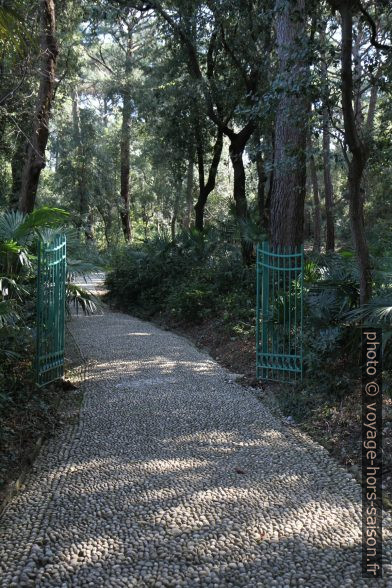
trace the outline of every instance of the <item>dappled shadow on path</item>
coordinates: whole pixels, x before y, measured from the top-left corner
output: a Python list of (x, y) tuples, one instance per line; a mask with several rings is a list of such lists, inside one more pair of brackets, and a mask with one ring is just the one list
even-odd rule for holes
[[(246, 390), (235, 384), (233, 377), (183, 339), (122, 315), (113, 314), (80, 320), (74, 325), (75, 335), (94, 367), (90, 370), (81, 424), (62, 463), (55, 451), (41, 457), (36, 469), (37, 476), (19, 509), (28, 513), (34, 502), (45, 504), (46, 514), (34, 539), (35, 548), (28, 554), (19, 582), (39, 586), (200, 586), (265, 587), (305, 586), (312, 587), (387, 586), (387, 579), (373, 582), (361, 579), (360, 490), (350, 477), (328, 458), (327, 453), (307, 439), (300, 441)], [(22, 535), (26, 519), (16, 516), (17, 507), (11, 514), (13, 536)]]

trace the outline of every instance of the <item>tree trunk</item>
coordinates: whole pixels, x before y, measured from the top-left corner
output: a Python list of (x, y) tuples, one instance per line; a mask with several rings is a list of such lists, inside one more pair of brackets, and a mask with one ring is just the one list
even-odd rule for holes
[(356, 123), (360, 129), (364, 121), (363, 117), (362, 100), (361, 88), (362, 76), (362, 66), (360, 50), (363, 42), (363, 34), (362, 23), (358, 21), (358, 28), (355, 40), (353, 44), (352, 52), (354, 69), (353, 80), (354, 104), (354, 114)]
[(86, 240), (91, 242), (95, 241), (94, 230), (93, 225), (94, 227), (94, 219), (93, 212), (91, 209), (88, 213), (87, 220), (85, 227), (85, 232)]
[(127, 44), (125, 66), (125, 81), (124, 88), (122, 92), (122, 100), (123, 104), (122, 113), (121, 141), (120, 146), (120, 163), (121, 167), (120, 174), (120, 191), (122, 202), (120, 213), (121, 220), (124, 237), (126, 242), (131, 242), (130, 201), (130, 131), (132, 108), (132, 102), (129, 89), (129, 76), (132, 66), (131, 60), (132, 56), (132, 35), (129, 29)]
[(205, 183), (204, 160), (204, 151), (202, 139), (200, 131), (196, 130), (197, 151), (199, 186), (199, 194), (197, 202), (195, 206), (195, 228), (201, 232), (204, 230), (204, 212), (209, 194), (214, 190), (216, 182), (216, 178), (223, 146), (223, 135), (222, 131), (218, 130), (217, 137), (213, 149), (213, 157), (210, 165), (207, 183)]
[(269, 235), (270, 233), (270, 214), (272, 193), (274, 176), (275, 154), (275, 134), (273, 129), (270, 137), (271, 143), (271, 155), (270, 159), (271, 167), (270, 171), (268, 175), (268, 189), (265, 201), (264, 208), (264, 225)]
[(333, 188), (330, 165), (330, 145), (329, 122), (329, 114), (327, 108), (324, 106), (323, 113), (322, 142), (323, 150), (323, 167), (324, 189), (325, 202), (326, 222), (326, 253), (335, 251), (335, 238), (334, 215), (334, 199)]
[(303, 242), (304, 207), (306, 188), (306, 145), (308, 113), (309, 109), (306, 88), (308, 68), (304, 55), (303, 43), (305, 22), (304, 0), (296, 0), (289, 4), (284, 0), (275, 0), (277, 47), (279, 65), (279, 72), (287, 87), (300, 86), (297, 92), (285, 90), (281, 93), (276, 112), (275, 135), (275, 160), (273, 185), (271, 199), (271, 214), (270, 218), (271, 240), (273, 246), (299, 247)]
[(265, 164), (262, 151), (261, 150), (261, 140), (259, 127), (253, 135), (253, 149), (255, 150), (254, 161), (256, 166), (257, 180), (257, 207), (259, 224), (261, 228), (267, 228), (265, 222), (266, 218), (265, 201), (265, 191), (267, 179), (267, 175), (265, 171)]
[(172, 241), (174, 241), (176, 236), (176, 227), (178, 215), (180, 199), (182, 190), (182, 182), (176, 186), (174, 203), (173, 212), (171, 220), (171, 237)]
[(360, 277), (360, 301), (362, 305), (370, 301), (372, 290), (372, 275), (369, 251), (364, 228), (363, 197), (361, 185), (368, 157), (368, 148), (361, 138), (358, 128), (353, 107), (354, 97), (354, 90), (352, 66), (353, 36), (353, 2), (339, 2), (337, 6), (341, 15), (342, 21), (341, 75), (342, 83), (342, 105), (345, 134), (345, 138), (351, 154), (351, 161), (349, 162), (348, 183), (351, 228), (358, 261)]
[(22, 176), (23, 168), (21, 167), (21, 163), (24, 159), (25, 155), (26, 143), (24, 135), (20, 132), (19, 132), (16, 138), (16, 144), (14, 153), (12, 159), (11, 163), (12, 179), (12, 187), (10, 199), (10, 205), (11, 209), (16, 210), (18, 206), (22, 183)]
[(257, 205), (259, 221), (260, 227), (266, 228), (265, 223), (265, 212), (266, 214), (265, 205), (265, 186), (267, 179), (264, 167), (264, 161), (261, 152), (256, 159), (256, 166), (258, 182), (257, 185)]
[(227, 134), (230, 140), (229, 151), (234, 173), (234, 186), (233, 195), (235, 203), (236, 215), (240, 224), (242, 257), (245, 264), (248, 265), (252, 262), (253, 244), (247, 241), (244, 236), (244, 225), (248, 219), (248, 213), (246, 193), (246, 181), (245, 170), (243, 160), (243, 153), (247, 143), (255, 129), (255, 123), (251, 121), (238, 133), (231, 131)]
[(40, 13), (42, 30), (40, 47), (42, 56), (41, 61), (40, 82), (37, 105), (33, 123), (33, 132), (27, 148), (27, 152), (22, 174), (22, 183), (19, 198), (19, 211), (26, 213), (33, 212), (41, 170), (45, 167), (45, 151), (48, 139), (50, 111), (54, 93), (56, 65), (58, 50), (55, 34), (55, 0), (40, 0)]
[(76, 146), (76, 161), (75, 166), (76, 178), (75, 176), (76, 191), (78, 198), (78, 203), (79, 217), (77, 224), (79, 234), (83, 228), (86, 237), (89, 241), (88, 219), (89, 209), (88, 195), (86, 187), (86, 164), (83, 146), (78, 94), (75, 89), (72, 93), (72, 109), (73, 131), (73, 139)]
[[(326, 230), (325, 234), (326, 248), (326, 252), (334, 252), (335, 248), (334, 196), (331, 170), (331, 166), (329, 120), (329, 111), (328, 106), (330, 91), (328, 80), (328, 67), (326, 50), (324, 49), (321, 62), (321, 75), (324, 82), (323, 95), (322, 120), (322, 146), (323, 168), (323, 178), (326, 222)], [(326, 24), (320, 34), (322, 46), (326, 48)]]
[(104, 227), (104, 234), (107, 247), (109, 248), (111, 244), (111, 236), (112, 218), (110, 206), (101, 206), (97, 205), (97, 209), (102, 219)]
[(366, 121), (366, 132), (369, 139), (372, 139), (374, 126), (374, 122), (378, 95), (378, 87), (376, 84), (372, 86), (370, 95), (368, 111)]
[(187, 172), (186, 193), (186, 213), (185, 213), (183, 226), (185, 230), (190, 230), (191, 217), (193, 205), (193, 191), (194, 169), (194, 154), (192, 149), (189, 155)]
[(319, 188), (317, 172), (315, 162), (314, 154), (311, 152), (309, 160), (310, 172), (312, 184), (313, 194), (314, 224), (314, 238), (313, 251), (319, 253), (321, 248), (321, 213), (319, 193)]

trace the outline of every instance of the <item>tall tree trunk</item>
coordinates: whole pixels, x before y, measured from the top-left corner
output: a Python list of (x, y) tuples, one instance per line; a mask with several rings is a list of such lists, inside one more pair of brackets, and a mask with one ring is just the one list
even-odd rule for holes
[(266, 218), (265, 197), (265, 188), (267, 177), (264, 166), (264, 161), (261, 152), (256, 159), (257, 181), (257, 205), (259, 221), (260, 227), (266, 228), (265, 222)]
[[(321, 62), (321, 73), (324, 84), (322, 114), (322, 146), (323, 168), (324, 202), (325, 206), (326, 226), (325, 238), (326, 248), (326, 252), (334, 252), (335, 248), (335, 232), (334, 209), (334, 195), (331, 171), (330, 136), (329, 129), (330, 125), (328, 104), (330, 92), (328, 77), (328, 67), (326, 51), (324, 49)], [(322, 46), (326, 47), (326, 24), (320, 35)]]
[(354, 69), (353, 78), (354, 106), (354, 112), (356, 123), (360, 129), (364, 122), (362, 106), (362, 95), (361, 91), (362, 73), (362, 64), (360, 51), (363, 40), (363, 32), (362, 23), (358, 22), (357, 32), (353, 46), (352, 53)]
[[(102, 219), (104, 227), (104, 234), (107, 247), (110, 247), (111, 243), (111, 236), (112, 218), (110, 206), (97, 205), (97, 209)], [(97, 195), (97, 201), (99, 196)]]
[(247, 143), (255, 129), (255, 123), (251, 120), (240, 132), (236, 133), (231, 130), (227, 130), (226, 133), (230, 140), (229, 151), (234, 173), (234, 184), (233, 195), (235, 203), (236, 215), (240, 224), (242, 257), (245, 264), (248, 265), (252, 262), (253, 245), (246, 240), (244, 236), (244, 224), (248, 219), (248, 211), (246, 193), (246, 180), (245, 169), (243, 161), (243, 153)]
[(58, 50), (55, 34), (56, 30), (55, 11), (55, 0), (40, 0), (40, 14), (42, 31), (40, 44), (41, 52), (40, 84), (36, 109), (33, 124), (33, 131), (27, 149), (26, 157), (23, 169), (21, 189), (19, 197), (19, 210), (25, 213), (31, 212), (34, 208), (41, 170), (45, 167), (45, 151), (48, 139), (50, 111), (54, 93), (56, 65)]
[(193, 146), (189, 154), (187, 173), (186, 190), (186, 210), (183, 223), (184, 229), (189, 230), (191, 221), (191, 217), (193, 205), (193, 191), (194, 169), (194, 157)]
[(307, 121), (309, 108), (306, 87), (308, 68), (304, 53), (304, 33), (305, 21), (304, 0), (295, 0), (289, 4), (286, 0), (275, 0), (277, 47), (279, 65), (279, 73), (288, 88), (299, 86), (299, 91), (285, 90), (281, 93), (276, 112), (275, 135), (275, 159), (270, 222), (272, 246), (298, 247), (303, 241), (304, 217), (304, 207), (306, 188), (306, 151)]
[(132, 108), (132, 102), (129, 87), (129, 77), (132, 67), (132, 36), (131, 29), (128, 29), (128, 35), (125, 64), (125, 81), (124, 88), (122, 92), (122, 103), (123, 101), (122, 114), (121, 141), (120, 146), (120, 163), (121, 167), (120, 176), (120, 192), (122, 201), (120, 213), (121, 220), (124, 237), (126, 242), (131, 242), (130, 201), (130, 131)]
[(265, 191), (267, 179), (267, 175), (265, 171), (265, 163), (261, 149), (261, 137), (259, 128), (258, 127), (253, 135), (253, 148), (255, 151), (254, 156), (254, 160), (256, 168), (257, 178), (257, 203), (258, 219), (260, 227), (266, 228), (265, 194)]
[(10, 198), (10, 207), (15, 210), (18, 208), (19, 199), (21, 190), (22, 182), (22, 176), (23, 168), (21, 168), (21, 163), (25, 157), (25, 153), (26, 143), (24, 135), (20, 132), (19, 132), (16, 138), (15, 145), (15, 150), (12, 159), (11, 163), (12, 181), (12, 186)]
[(325, 202), (326, 224), (326, 252), (333, 252), (335, 249), (335, 237), (334, 214), (334, 197), (330, 163), (330, 144), (329, 121), (329, 115), (328, 110), (325, 106), (323, 110), (322, 145), (323, 149), (323, 168), (324, 190)]
[(368, 147), (361, 138), (358, 128), (353, 105), (354, 100), (353, 65), (352, 55), (353, 49), (353, 10), (356, 5), (354, 0), (346, 1), (334, 1), (330, 4), (339, 10), (342, 21), (341, 70), (342, 90), (342, 106), (346, 141), (352, 157), (349, 162), (348, 179), (349, 203), (351, 228), (358, 261), (360, 277), (360, 304), (365, 304), (370, 300), (372, 291), (372, 272), (368, 245), (365, 233), (362, 188), (362, 181), (368, 158)]
[(79, 217), (77, 224), (79, 235), (82, 228), (87, 239), (89, 239), (88, 220), (89, 208), (88, 195), (86, 187), (86, 164), (83, 146), (78, 94), (75, 89), (72, 93), (72, 109), (73, 131), (73, 139), (76, 146), (76, 161), (75, 166), (76, 178), (75, 176), (76, 191), (78, 198), (78, 203)]
[(175, 197), (172, 217), (171, 220), (171, 238), (173, 242), (176, 236), (176, 227), (178, 215), (182, 189), (182, 182), (179, 182), (176, 187), (175, 192)]
[(205, 184), (204, 156), (205, 157), (202, 138), (200, 130), (196, 125), (197, 158), (199, 182), (199, 193), (197, 202), (195, 206), (195, 228), (201, 232), (204, 230), (204, 215), (205, 207), (209, 194), (214, 190), (216, 182), (216, 178), (223, 146), (223, 135), (222, 131), (218, 130), (216, 140), (213, 149), (213, 155), (209, 170), (208, 178)]
[[(313, 194), (314, 224), (314, 238), (313, 251), (319, 253), (321, 248), (321, 211), (319, 193), (319, 188), (318, 177), (315, 162), (314, 154), (311, 151), (309, 159), (310, 174), (311, 178)], [(311, 149), (313, 147), (310, 145)]]
[(366, 126), (365, 130), (369, 139), (372, 139), (376, 109), (378, 93), (377, 79), (375, 85), (372, 86), (370, 94), (368, 111), (366, 121)]

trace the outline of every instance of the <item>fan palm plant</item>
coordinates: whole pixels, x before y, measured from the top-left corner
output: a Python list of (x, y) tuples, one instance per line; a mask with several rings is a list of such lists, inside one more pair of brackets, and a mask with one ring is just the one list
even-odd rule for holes
[[(13, 356), (12, 346), (17, 330), (26, 328), (22, 334), (19, 330), (18, 336), (27, 336), (29, 323), (33, 317), (33, 306), (30, 299), (34, 299), (36, 267), (36, 245), (38, 238), (49, 242), (60, 232), (69, 233), (71, 244), (73, 239), (72, 232), (64, 224), (69, 215), (66, 211), (56, 208), (43, 207), (33, 211), (28, 216), (16, 211), (8, 211), (0, 215), (0, 355), (9, 357)], [(66, 298), (68, 305), (72, 303), (86, 313), (94, 312), (96, 308), (93, 295), (83, 288), (72, 283), (73, 277), (99, 271), (94, 264), (77, 260), (68, 259), (67, 285)]]

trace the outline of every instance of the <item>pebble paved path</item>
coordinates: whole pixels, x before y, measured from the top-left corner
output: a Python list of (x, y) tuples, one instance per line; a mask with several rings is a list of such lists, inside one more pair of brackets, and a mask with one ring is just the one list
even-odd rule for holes
[(235, 378), (186, 340), (131, 317), (106, 310), (103, 315), (73, 318), (72, 331), (81, 349), (91, 362), (80, 422), (76, 428), (62, 433), (45, 446), (34, 466), (27, 488), (11, 502), (1, 522), (0, 543), (1, 587), (216, 587), (306, 587), (310, 588), (375, 586), (392, 587), (391, 528), (387, 520), (385, 531), (385, 572), (382, 580), (362, 580), (360, 570), (360, 490), (352, 478), (330, 460), (326, 452), (305, 437), (281, 423), (248, 391), (235, 382)]

